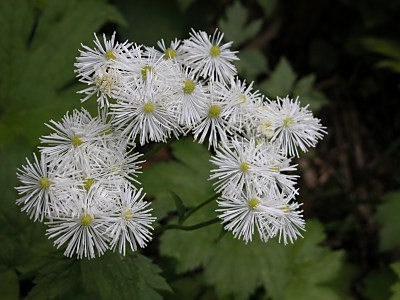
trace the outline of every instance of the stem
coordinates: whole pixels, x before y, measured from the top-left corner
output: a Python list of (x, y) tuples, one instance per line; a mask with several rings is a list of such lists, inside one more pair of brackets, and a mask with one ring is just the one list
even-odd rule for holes
[(156, 228), (155, 231), (156, 234), (162, 233), (162, 232), (167, 230), (176, 229), (186, 231), (190, 231), (194, 230), (211, 225), (220, 221), (220, 219), (219, 218), (215, 218), (210, 220), (193, 225), (189, 226), (187, 226), (176, 224), (170, 224)]
[(217, 194), (215, 194), (208, 199), (204, 201), (188, 211), (185, 215), (184, 217), (180, 223), (182, 223), (186, 220), (193, 214), (198, 210), (209, 203), (216, 199), (219, 195)]

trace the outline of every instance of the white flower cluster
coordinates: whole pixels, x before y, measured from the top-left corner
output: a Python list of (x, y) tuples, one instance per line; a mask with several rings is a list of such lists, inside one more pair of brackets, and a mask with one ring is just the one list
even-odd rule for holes
[(18, 170), (17, 176), (22, 185), (16, 188), (21, 197), (16, 201), (28, 215), (36, 221), (44, 221), (48, 225), (47, 234), (51, 238), (55, 238), (54, 244), (58, 247), (66, 244), (65, 256), (72, 256), (93, 258), (97, 255), (102, 255), (107, 249), (118, 250), (121, 254), (125, 254), (127, 242), (133, 251), (137, 249), (137, 245), (144, 247), (151, 238), (151, 224), (154, 220), (150, 213), (149, 203), (143, 200), (145, 195), (135, 187), (140, 154), (132, 152), (120, 132), (110, 127), (104, 116), (93, 119), (87, 111), (74, 110), (72, 115), (66, 114), (60, 122), (51, 121), (47, 126), (54, 132), (41, 138), (40, 159), (35, 154), (33, 164), (27, 159), (27, 164)]
[(215, 180), (216, 191), (221, 194), (218, 212), (226, 229), (232, 231), (235, 237), (251, 242), (255, 228), (263, 241), (276, 236), (285, 243), (293, 242), (305, 227), (298, 204), (294, 201), (297, 191), (295, 187), (297, 176), (286, 173), (296, 171), (296, 165), (291, 164), (291, 157), (316, 145), (326, 132), (318, 120), (299, 101), (287, 98), (271, 101), (236, 76), (236, 69), (233, 63), (237, 59), (236, 52), (230, 50), (232, 42), (222, 44), (223, 34), (217, 30), (210, 36), (205, 31), (192, 31), (188, 39), (181, 41), (176, 39), (167, 47), (163, 40), (157, 42), (159, 49), (131, 43), (115, 41), (115, 32), (109, 41), (104, 35), (102, 43), (95, 34), (94, 48), (83, 45), (75, 65), (77, 78), (88, 87), (78, 92), (84, 95), (82, 102), (94, 96), (99, 104), (99, 117), (93, 118), (84, 110), (67, 114), (60, 123), (52, 121), (49, 127), (55, 132), (42, 138), (41, 157), (18, 170), (18, 177), (22, 185), (16, 188), (21, 197), (17, 201), (33, 220), (46, 221), (49, 237), (54, 239), (57, 246), (67, 244), (65, 255), (94, 258), (96, 250), (99, 255), (110, 249), (125, 253), (126, 241), (133, 250), (144, 246), (151, 238), (151, 224), (154, 220), (140, 190), (135, 187), (139, 154), (133, 152), (137, 143), (143, 145), (149, 142), (166, 142), (168, 138), (191, 134), (200, 143), (208, 140), (208, 145), (215, 153), (211, 161), (217, 167), (211, 171), (210, 179)]

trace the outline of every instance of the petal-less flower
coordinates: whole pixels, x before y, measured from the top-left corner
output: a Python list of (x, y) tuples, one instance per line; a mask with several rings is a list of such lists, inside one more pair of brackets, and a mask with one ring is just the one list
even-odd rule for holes
[(193, 28), (189, 39), (183, 42), (182, 49), (185, 51), (184, 56), (184, 64), (194, 69), (194, 71), (204, 78), (209, 78), (213, 81), (222, 81), (229, 82), (231, 78), (236, 74), (236, 69), (232, 62), (238, 59), (236, 55), (237, 51), (231, 51), (230, 49), (232, 42), (221, 44), (224, 34), (216, 29), (212, 36), (207, 35), (207, 33), (203, 31), (196, 32)]
[(142, 189), (135, 191), (131, 190), (127, 184), (121, 193), (120, 202), (116, 206), (115, 210), (108, 220), (109, 220), (109, 225), (106, 232), (110, 237), (110, 246), (114, 251), (117, 247), (121, 255), (125, 255), (126, 249), (126, 244), (128, 244), (132, 251), (136, 251), (138, 246), (142, 248), (152, 239), (151, 229), (153, 230), (152, 224), (156, 218), (151, 216), (151, 208), (149, 208), (150, 203), (143, 200), (145, 194), (142, 194)]
[(297, 146), (304, 152), (307, 152), (309, 147), (314, 147), (323, 137), (327, 132), (324, 130), (327, 128), (322, 126), (319, 119), (313, 117), (312, 113), (305, 107), (300, 107), (300, 103), (298, 99), (294, 100), (287, 97), (282, 99), (278, 98), (275, 106), (274, 107), (272, 121), (274, 128), (275, 126), (274, 134), (271, 140), (277, 142), (281, 147), (285, 155), (295, 156), (299, 156)]

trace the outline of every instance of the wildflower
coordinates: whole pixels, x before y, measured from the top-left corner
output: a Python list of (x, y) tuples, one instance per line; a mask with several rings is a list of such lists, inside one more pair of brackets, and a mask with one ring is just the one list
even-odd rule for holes
[(325, 130), (326, 128), (321, 125), (319, 119), (313, 117), (312, 113), (305, 107), (300, 107), (300, 103), (298, 99), (294, 100), (287, 97), (282, 99), (280, 98), (277, 99), (276, 105), (272, 111), (272, 122), (275, 129), (271, 141), (276, 141), (282, 148), (284, 155), (299, 156), (297, 148), (298, 146), (303, 152), (307, 152), (309, 147), (314, 147), (319, 140), (327, 133)]
[(110, 246), (114, 251), (118, 246), (118, 251), (125, 256), (126, 248), (126, 244), (128, 243), (132, 251), (136, 251), (138, 246), (142, 248), (152, 239), (151, 235), (151, 231), (153, 228), (150, 224), (154, 222), (155, 218), (151, 216), (150, 212), (152, 209), (147, 207), (151, 204), (143, 200), (145, 194), (142, 194), (142, 189), (136, 191), (132, 191), (127, 184), (121, 193), (120, 200), (116, 206), (115, 210), (111, 215), (109, 219), (110, 224), (109, 225), (106, 232), (110, 237)]
[(184, 41), (182, 48), (185, 51), (184, 56), (184, 64), (193, 68), (195, 73), (197, 73), (204, 78), (209, 78), (213, 81), (224, 81), (229, 82), (230, 78), (236, 74), (236, 68), (231, 62), (238, 59), (236, 55), (237, 51), (231, 51), (230, 48), (233, 42), (229, 42), (221, 45), (222, 40), (224, 33), (219, 32), (217, 28), (212, 36), (207, 35), (207, 33), (203, 31), (196, 32), (193, 28), (189, 39)]
[(80, 54), (76, 59), (77, 61), (74, 65), (79, 77), (84, 77), (89, 78), (96, 70), (106, 68), (115, 65), (117, 61), (123, 61), (125, 56), (124, 49), (130, 46), (127, 41), (123, 43), (115, 42), (115, 31), (112, 35), (110, 40), (107, 40), (103, 33), (103, 41), (104, 47), (99, 40), (96, 34), (94, 34), (95, 40), (94, 39), (95, 48), (93, 49), (85, 45), (81, 44), (84, 50), (79, 50)]

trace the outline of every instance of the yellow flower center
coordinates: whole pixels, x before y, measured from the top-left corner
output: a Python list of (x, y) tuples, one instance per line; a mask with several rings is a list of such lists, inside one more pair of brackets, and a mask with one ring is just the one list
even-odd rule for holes
[(92, 223), (93, 219), (88, 213), (86, 213), (82, 215), (80, 219), (80, 222), (82, 226), (88, 226)]
[(218, 46), (214, 45), (210, 48), (210, 55), (213, 57), (219, 56), (220, 54), (220, 48)]
[(145, 103), (143, 107), (143, 111), (146, 113), (153, 113), (155, 109), (155, 105), (153, 104), (154, 103), (149, 102)]
[(240, 94), (240, 98), (242, 103), (245, 103), (247, 99), (246, 95), (242, 94)]
[(290, 211), (291, 210), (289, 205), (288, 204), (284, 205), (281, 209), (284, 213), (285, 211), (285, 213)]
[(164, 55), (164, 59), (172, 59), (176, 57), (176, 52), (175, 50), (171, 48), (167, 48)]
[(92, 178), (88, 178), (83, 181), (85, 190), (88, 191), (90, 188), (94, 183), (94, 179)]
[(216, 118), (220, 116), (221, 112), (221, 107), (218, 105), (211, 105), (208, 111), (208, 116), (212, 118)]
[(130, 220), (132, 218), (133, 214), (134, 213), (130, 210), (127, 210), (123, 212), (123, 218), (126, 220)]
[(48, 177), (44, 177), (40, 179), (39, 182), (39, 187), (43, 189), (45, 189), (49, 188), (51, 183)]
[(288, 126), (292, 124), (294, 122), (293, 118), (288, 117), (283, 120), (283, 124), (284, 126)]
[(240, 170), (245, 173), (246, 172), (249, 170), (249, 164), (246, 162), (242, 162), (240, 165)]
[(259, 200), (255, 198), (251, 198), (248, 203), (249, 208), (253, 210), (258, 206), (260, 202)]
[(112, 60), (116, 59), (116, 57), (113, 51), (114, 50), (109, 50), (105, 52), (105, 58), (108, 60)]
[(144, 66), (141, 70), (141, 74), (144, 80), (145, 79), (147, 78), (147, 73), (149, 72), (153, 72), (153, 68), (152, 67), (147, 65), (148, 66)]
[(189, 94), (193, 93), (193, 92), (195, 88), (195, 82), (191, 80), (186, 80), (185, 82), (184, 80), (184, 85), (183, 90), (185, 94)]
[(74, 147), (76, 147), (80, 146), (83, 142), (83, 139), (82, 141), (81, 136), (77, 135), (71, 138), (71, 142)]

